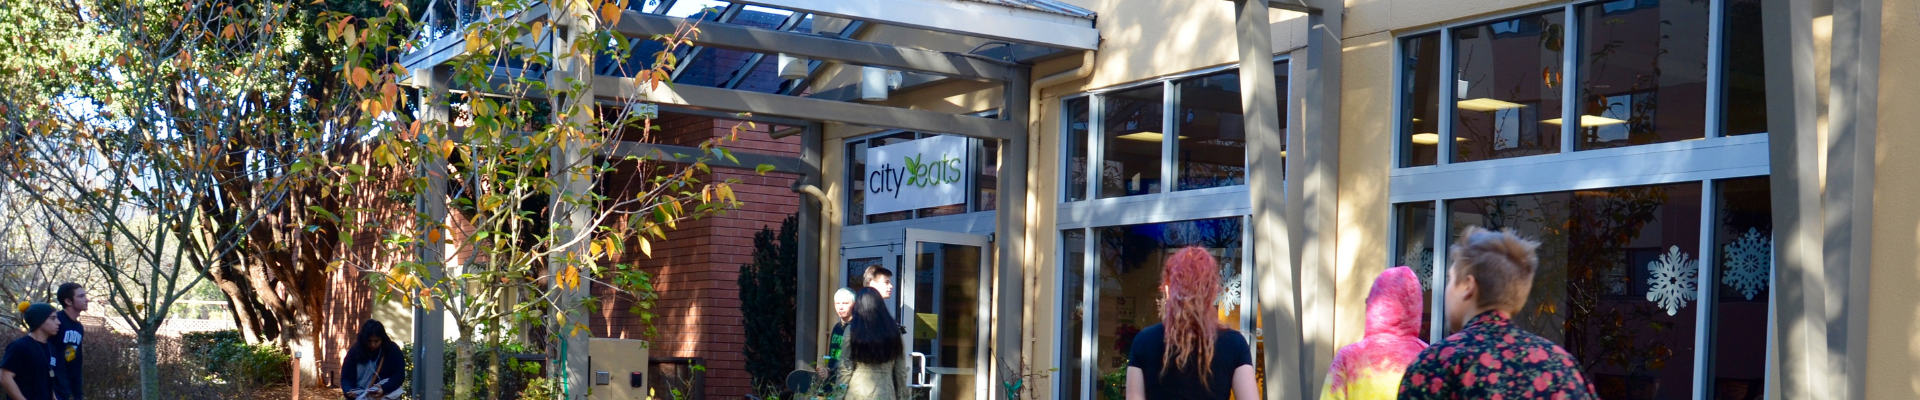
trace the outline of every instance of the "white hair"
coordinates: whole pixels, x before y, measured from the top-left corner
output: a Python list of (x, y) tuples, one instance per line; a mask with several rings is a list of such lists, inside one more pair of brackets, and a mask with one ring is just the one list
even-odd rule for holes
[(855, 300), (855, 294), (852, 290), (843, 287), (838, 289), (835, 293), (833, 299), (836, 302), (846, 301), (847, 302), (851, 302)]

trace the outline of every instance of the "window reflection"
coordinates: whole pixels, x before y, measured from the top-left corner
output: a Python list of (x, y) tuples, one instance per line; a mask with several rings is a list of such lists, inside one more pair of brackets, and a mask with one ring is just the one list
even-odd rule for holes
[(1456, 73), (1454, 104), (1454, 161), (1473, 161), (1553, 153), (1560, 150), (1560, 128), (1556, 124), (1561, 118), (1564, 34), (1564, 12), (1553, 12), (1509, 19), (1454, 30), (1454, 69)]
[(1437, 146), (1439, 139), (1439, 109), (1437, 105), (1440, 87), (1440, 38), (1438, 32), (1404, 39), (1402, 49), (1401, 93), (1402, 97), (1402, 130), (1397, 139), (1400, 152), (1399, 167), (1435, 165), (1437, 161)]
[(1724, 135), (1730, 136), (1767, 132), (1764, 55), (1765, 51), (1761, 21), (1761, 0), (1726, 0), (1725, 5), (1725, 23), (1722, 70), (1724, 117)]
[(1246, 184), (1246, 134), (1237, 72), (1231, 71), (1177, 81), (1178, 161), (1179, 177), (1177, 191)]
[(1088, 179), (1087, 161), (1090, 126), (1090, 106), (1089, 98), (1084, 97), (1065, 101), (1065, 115), (1066, 133), (1061, 143), (1068, 149), (1067, 179), (1065, 184), (1066, 192), (1063, 197), (1063, 201), (1078, 201), (1086, 199)]
[(1420, 331), (1423, 338), (1431, 329), (1435, 290), (1432, 280), (1435, 262), (1435, 256), (1433, 236), (1434, 212), (1434, 202), (1418, 202), (1393, 205), (1396, 233), (1392, 265), (1406, 266), (1413, 270), (1419, 278), (1423, 294), (1423, 304), (1431, 305), (1423, 312), (1423, 323)]
[(1770, 189), (1767, 176), (1718, 181), (1715, 206), (1716, 224), (1714, 241), (1715, 261), (1709, 281), (1716, 284), (1713, 309), (1714, 329), (1711, 399), (1756, 399), (1764, 384), (1766, 358), (1767, 306), (1772, 292), (1770, 288), (1773, 250)]
[(1162, 85), (1150, 85), (1141, 88), (1104, 95), (1104, 111), (1101, 198), (1120, 197), (1161, 192), (1162, 141), (1164, 137), (1163, 110), (1164, 89)]
[(1584, 150), (1704, 138), (1708, 31), (1709, 2), (1622, 0), (1586, 5), (1578, 8), (1581, 30), (1579, 122), (1576, 126), (1578, 148)]
[(1092, 356), (1099, 375), (1095, 383), (1098, 400), (1122, 400), (1128, 353), (1135, 335), (1143, 329), (1160, 322), (1158, 288), (1163, 262), (1176, 251), (1187, 246), (1205, 247), (1219, 261), (1224, 289), (1220, 299), (1220, 319), (1228, 327), (1239, 327), (1245, 298), (1241, 272), (1242, 218), (1228, 218), (1095, 228), (1097, 252), (1094, 288), (1098, 300), (1093, 327), (1097, 341)]
[(1574, 354), (1602, 398), (1687, 398), (1692, 396), (1696, 318), (1699, 299), (1695, 298), (1699, 259), (1701, 192), (1699, 183), (1678, 184), (1456, 200), (1448, 201), (1451, 237), (1468, 225), (1514, 229), (1522, 235), (1540, 240), (1539, 263), (1529, 300), (1514, 321), (1519, 326), (1558, 343)]

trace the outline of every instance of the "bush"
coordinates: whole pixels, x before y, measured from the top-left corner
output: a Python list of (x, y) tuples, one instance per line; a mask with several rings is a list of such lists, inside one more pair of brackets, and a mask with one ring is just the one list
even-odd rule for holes
[(249, 386), (264, 386), (289, 382), (291, 370), (291, 357), (275, 346), (247, 344), (236, 329), (212, 332), (190, 333), (182, 336), (182, 350), (210, 373), (223, 379)]
[[(85, 378), (83, 389), (88, 399), (136, 399), (140, 398), (139, 361), (135, 336), (121, 332), (113, 332), (102, 329), (91, 329), (84, 338), (83, 346), (86, 350), (83, 371)], [(193, 359), (185, 349), (186, 345), (182, 339), (162, 336), (156, 339), (158, 386), (162, 397), (171, 400), (184, 400), (252, 398), (260, 386), (216, 382), (207, 378), (209, 371), (200, 361)], [(0, 328), (0, 346), (25, 334), (21, 330)]]
[(744, 317), (746, 368), (753, 378), (752, 385), (779, 386), (795, 365), (794, 345), (796, 328), (796, 307), (798, 264), (797, 218), (789, 215), (782, 223), (778, 232), (765, 228), (755, 234), (753, 262), (742, 266), (738, 279), (742, 301), (741, 311)]
[[(492, 378), (492, 362), (500, 361), (503, 378), (500, 383), (501, 392), (507, 394), (524, 393), (529, 390), (538, 390), (544, 383), (544, 363), (540, 361), (521, 361), (515, 356), (540, 355), (520, 344), (510, 343), (495, 345), (476, 343), (473, 354), (474, 371), (462, 371), (457, 368), (457, 352), (452, 343), (446, 343), (444, 348), (443, 393), (449, 397), (453, 396), (456, 373), (470, 374), (474, 376), (473, 396), (477, 399), (493, 399), (487, 384)], [(411, 343), (401, 349), (407, 356), (405, 365), (410, 380), (416, 370), (413, 357), (414, 349)]]

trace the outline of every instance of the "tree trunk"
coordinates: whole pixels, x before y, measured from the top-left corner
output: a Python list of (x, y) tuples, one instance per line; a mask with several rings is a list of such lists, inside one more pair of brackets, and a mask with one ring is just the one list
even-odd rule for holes
[(137, 339), (137, 347), (139, 355), (139, 375), (142, 400), (159, 400), (157, 365), (157, 342), (156, 337), (157, 325), (151, 325), (139, 329), (136, 335)]
[(472, 399), (473, 381), (473, 342), (470, 338), (472, 332), (462, 332), (461, 338), (455, 342), (456, 354), (456, 361), (454, 399)]

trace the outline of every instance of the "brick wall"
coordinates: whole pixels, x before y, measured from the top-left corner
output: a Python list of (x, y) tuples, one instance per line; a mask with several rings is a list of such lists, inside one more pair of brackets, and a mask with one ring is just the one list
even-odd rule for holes
[[(655, 288), (660, 297), (652, 310), (657, 316), (654, 322), (658, 335), (652, 338), (652, 357), (698, 358), (706, 368), (705, 393), (708, 398), (725, 399), (751, 394), (751, 377), (745, 370), (745, 338), (737, 280), (741, 266), (752, 261), (753, 235), (763, 228), (777, 229), (786, 217), (798, 211), (799, 197), (790, 188), (797, 176), (783, 173), (755, 174), (751, 169), (717, 168), (703, 180), (710, 182), (738, 178), (733, 190), (743, 205), (724, 214), (682, 224), (668, 233), (670, 240), (652, 245), (654, 255), (647, 257), (634, 246), (611, 262), (635, 262), (655, 276)], [(687, 116), (667, 115), (655, 123), (662, 127), (652, 135), (651, 142), (694, 147), (706, 139), (728, 136), (739, 122)], [(591, 321), (595, 336), (619, 338), (641, 338), (644, 332), (638, 317), (629, 314), (630, 300), (612, 300)], [(769, 126), (760, 123), (750, 129), (742, 125), (738, 141), (725, 144), (733, 152), (798, 156), (801, 147), (797, 139), (773, 140), (768, 138)], [(630, 182), (633, 167), (609, 176), (607, 182)], [(596, 288), (596, 294), (611, 295), (611, 289)]]

